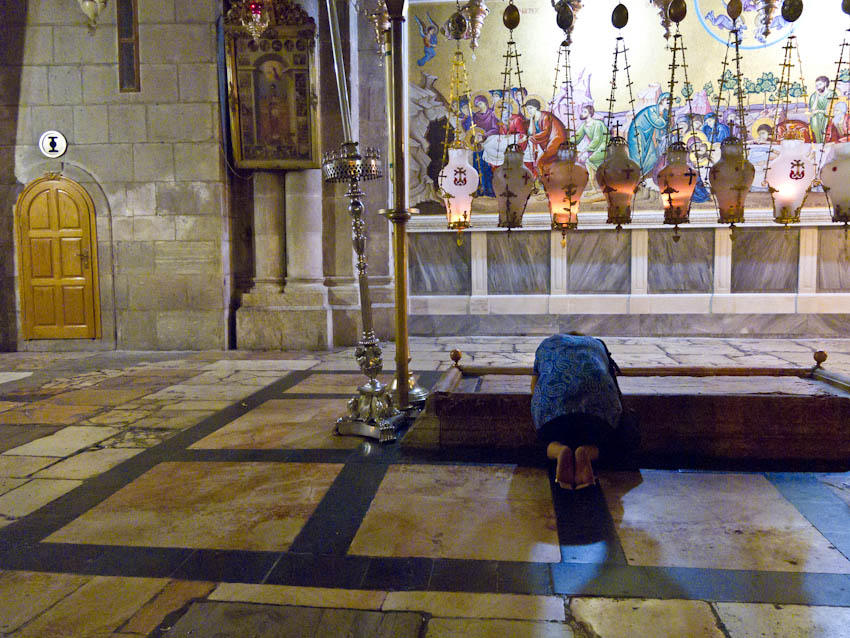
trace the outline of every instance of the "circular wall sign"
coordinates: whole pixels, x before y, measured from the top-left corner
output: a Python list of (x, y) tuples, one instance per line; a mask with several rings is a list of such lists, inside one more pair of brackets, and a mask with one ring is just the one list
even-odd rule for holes
[(50, 130), (43, 133), (40, 138), (38, 144), (39, 148), (44, 155), (49, 158), (57, 158), (62, 156), (67, 150), (67, 141), (63, 134), (57, 131)]

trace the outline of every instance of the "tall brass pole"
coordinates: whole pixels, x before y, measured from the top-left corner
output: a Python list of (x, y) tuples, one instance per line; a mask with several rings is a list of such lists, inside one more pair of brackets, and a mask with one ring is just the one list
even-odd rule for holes
[(404, 98), (404, 87), (406, 83), (406, 64), (402, 51), (405, 0), (385, 0), (391, 25), (389, 50), (392, 67), (392, 107), (390, 112), (393, 186), (393, 208), (382, 212), (394, 225), (393, 243), (394, 251), (396, 357), (397, 403), (400, 410), (410, 409), (409, 385), (405, 382), (409, 379), (408, 309), (407, 250), (406, 224), (411, 215), (407, 199), (407, 180), (406, 142), (403, 126), (407, 119), (407, 105)]

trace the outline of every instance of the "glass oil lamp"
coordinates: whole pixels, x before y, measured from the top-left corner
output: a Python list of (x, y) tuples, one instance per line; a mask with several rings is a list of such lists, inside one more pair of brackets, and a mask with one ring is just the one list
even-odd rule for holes
[(743, 143), (738, 137), (728, 137), (721, 143), (721, 157), (711, 168), (709, 173), (711, 190), (717, 202), (718, 207), (719, 223), (730, 224), (742, 223), (744, 219), (744, 204), (755, 177), (755, 169), (752, 163), (746, 157)]
[(588, 172), (586, 168), (576, 162), (577, 153), (574, 145), (570, 142), (563, 142), (559, 147), (556, 161), (542, 165), (540, 169), (542, 181), (547, 195), (552, 222), (552, 229), (561, 231), (564, 235), (568, 229), (575, 229), (577, 225), (580, 198), (588, 182)]
[(787, 225), (800, 222), (800, 213), (806, 197), (816, 176), (816, 164), (809, 155), (809, 145), (801, 139), (783, 139), (780, 144), (779, 154), (770, 164), (766, 173), (766, 183), (769, 189), (773, 203), (775, 222)]
[(688, 152), (687, 148), (683, 142), (678, 141), (671, 144), (665, 157), (666, 161), (659, 173), (657, 179), (661, 192), (661, 196), (664, 209), (664, 223), (676, 226), (689, 222), (689, 213), (693, 194), (697, 184), (697, 173), (687, 160)]
[(820, 180), (828, 197), (832, 213), (832, 221), (845, 224), (845, 230), (850, 220), (850, 142), (837, 143), (834, 148), (835, 158), (821, 168)]
[(530, 195), (534, 187), (534, 175), (524, 164), (524, 153), (517, 144), (512, 144), (507, 147), (504, 158), (504, 163), (493, 171), (493, 184), (498, 204), (499, 217), (498, 226), (509, 229), (521, 227), (523, 215)]
[(473, 198), (479, 184), (479, 174), (470, 161), (470, 150), (461, 143), (456, 143), (448, 148), (448, 162), (443, 168), (439, 175), (438, 184), (444, 195), (447, 214), (448, 228), (459, 231), (469, 228), (471, 224), (471, 211)]
[(597, 171), (596, 176), (597, 182), (601, 190), (605, 194), (608, 206), (608, 216), (607, 223), (614, 224), (619, 228), (624, 224), (631, 223), (631, 206), (642, 177), (639, 165), (630, 158), (628, 152), (628, 144), (625, 138), (616, 135), (610, 141), (607, 150), (607, 156)]

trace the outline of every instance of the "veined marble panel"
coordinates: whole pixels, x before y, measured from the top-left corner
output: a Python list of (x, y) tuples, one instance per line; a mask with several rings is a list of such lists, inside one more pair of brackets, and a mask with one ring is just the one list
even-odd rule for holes
[(793, 292), (797, 291), (800, 237), (799, 228), (736, 228), (732, 245), (732, 266), (731, 289), (733, 293), (748, 292)]
[(817, 292), (843, 292), (850, 291), (850, 234), (846, 234), (844, 227), (828, 228), (820, 227), (818, 231), (818, 257)]
[(714, 257), (714, 231), (710, 229), (690, 230), (679, 230), (680, 237), (679, 241), (674, 241), (675, 230), (669, 229), (658, 229), (649, 233), (647, 285), (649, 294), (678, 293), (700, 293), (711, 292), (713, 285)]
[(487, 282), (489, 294), (548, 294), (550, 278), (550, 240), (548, 232), (509, 232), (504, 231), (487, 233)]
[(572, 294), (619, 293), (629, 293), (631, 285), (630, 275), (631, 271), (631, 234), (627, 231), (602, 230), (598, 231), (578, 231), (567, 234), (567, 293)]
[(559, 315), (481, 315), (473, 316), (431, 315), (411, 315), (409, 325), (410, 334), (416, 336), (508, 335), (546, 335), (572, 331), (597, 336), (655, 337), (690, 336), (713, 337), (732, 336), (770, 338), (793, 338), (802, 335), (824, 338), (846, 338), (850, 318), (848, 314), (770, 314), (701, 314), (587, 315), (581, 314)]
[(409, 286), (411, 295), (469, 295), (471, 291), (471, 238), (468, 234), (461, 235), (462, 243), (458, 246), (456, 233), (412, 233), (408, 235), (409, 247)]

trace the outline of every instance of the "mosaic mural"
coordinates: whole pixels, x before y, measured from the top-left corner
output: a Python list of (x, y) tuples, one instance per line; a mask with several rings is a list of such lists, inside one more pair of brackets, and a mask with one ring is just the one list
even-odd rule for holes
[[(630, 154), (648, 176), (642, 198), (657, 202), (657, 187), (652, 179), (675, 129), (681, 130), (692, 160), (704, 173), (719, 156), (721, 142), (731, 134), (745, 138), (757, 175), (753, 190), (765, 191), (762, 180), (769, 152), (789, 132), (811, 144), (811, 157), (822, 164), (832, 159), (831, 141), (850, 141), (850, 79), (846, 56), (840, 74), (836, 64), (850, 21), (838, 0), (808, 2), (801, 18), (793, 24), (785, 22), (777, 9), (770, 21), (770, 33), (765, 37), (765, 17), (757, 0), (744, 0), (741, 54), (745, 120), (743, 128), (735, 117), (736, 78), (730, 69), (721, 77), (732, 22), (726, 14), (724, 0), (689, 0), (687, 18), (679, 25), (686, 49), (688, 83), (679, 75), (674, 89), (672, 113), (668, 112), (671, 52), (657, 9), (650, 0), (625, 1), (631, 15), (628, 25), (619, 32), (611, 24), (611, 12), (618, 1), (585, 0), (576, 15), (571, 48), (574, 138), (580, 158), (592, 174), (603, 158), (609, 135), (619, 134), (628, 139)], [(558, 49), (563, 38), (549, 0), (514, 0), (521, 13), (521, 23), (513, 34), (521, 55), (522, 89), (513, 81), (506, 91), (503, 80), (508, 33), (501, 20), (507, 1), (490, 1), (478, 48), (474, 52), (462, 41), (471, 92), (461, 100), (463, 134), (475, 144), (474, 159), (482, 175), (476, 209), (493, 207), (492, 170), (503, 163), (507, 144), (519, 141), (530, 169), (549, 146), (562, 139), (569, 112), (563, 85), (555, 84)], [(426, 211), (438, 212), (429, 202), (440, 202), (435, 181), (442, 165), (448, 106), (451, 59), (458, 43), (446, 37), (446, 22), (458, 6), (449, 2), (414, 2), (410, 9), (409, 29), (411, 202)], [(634, 105), (632, 109), (621, 72), (613, 112), (609, 113), (614, 45), (619, 34), (627, 44)], [(793, 74), (786, 101), (779, 91), (785, 44), (790, 34), (796, 35)], [(701, 183), (693, 200), (711, 206), (709, 191)], [(601, 192), (591, 188), (585, 191), (585, 200), (602, 201)]]

